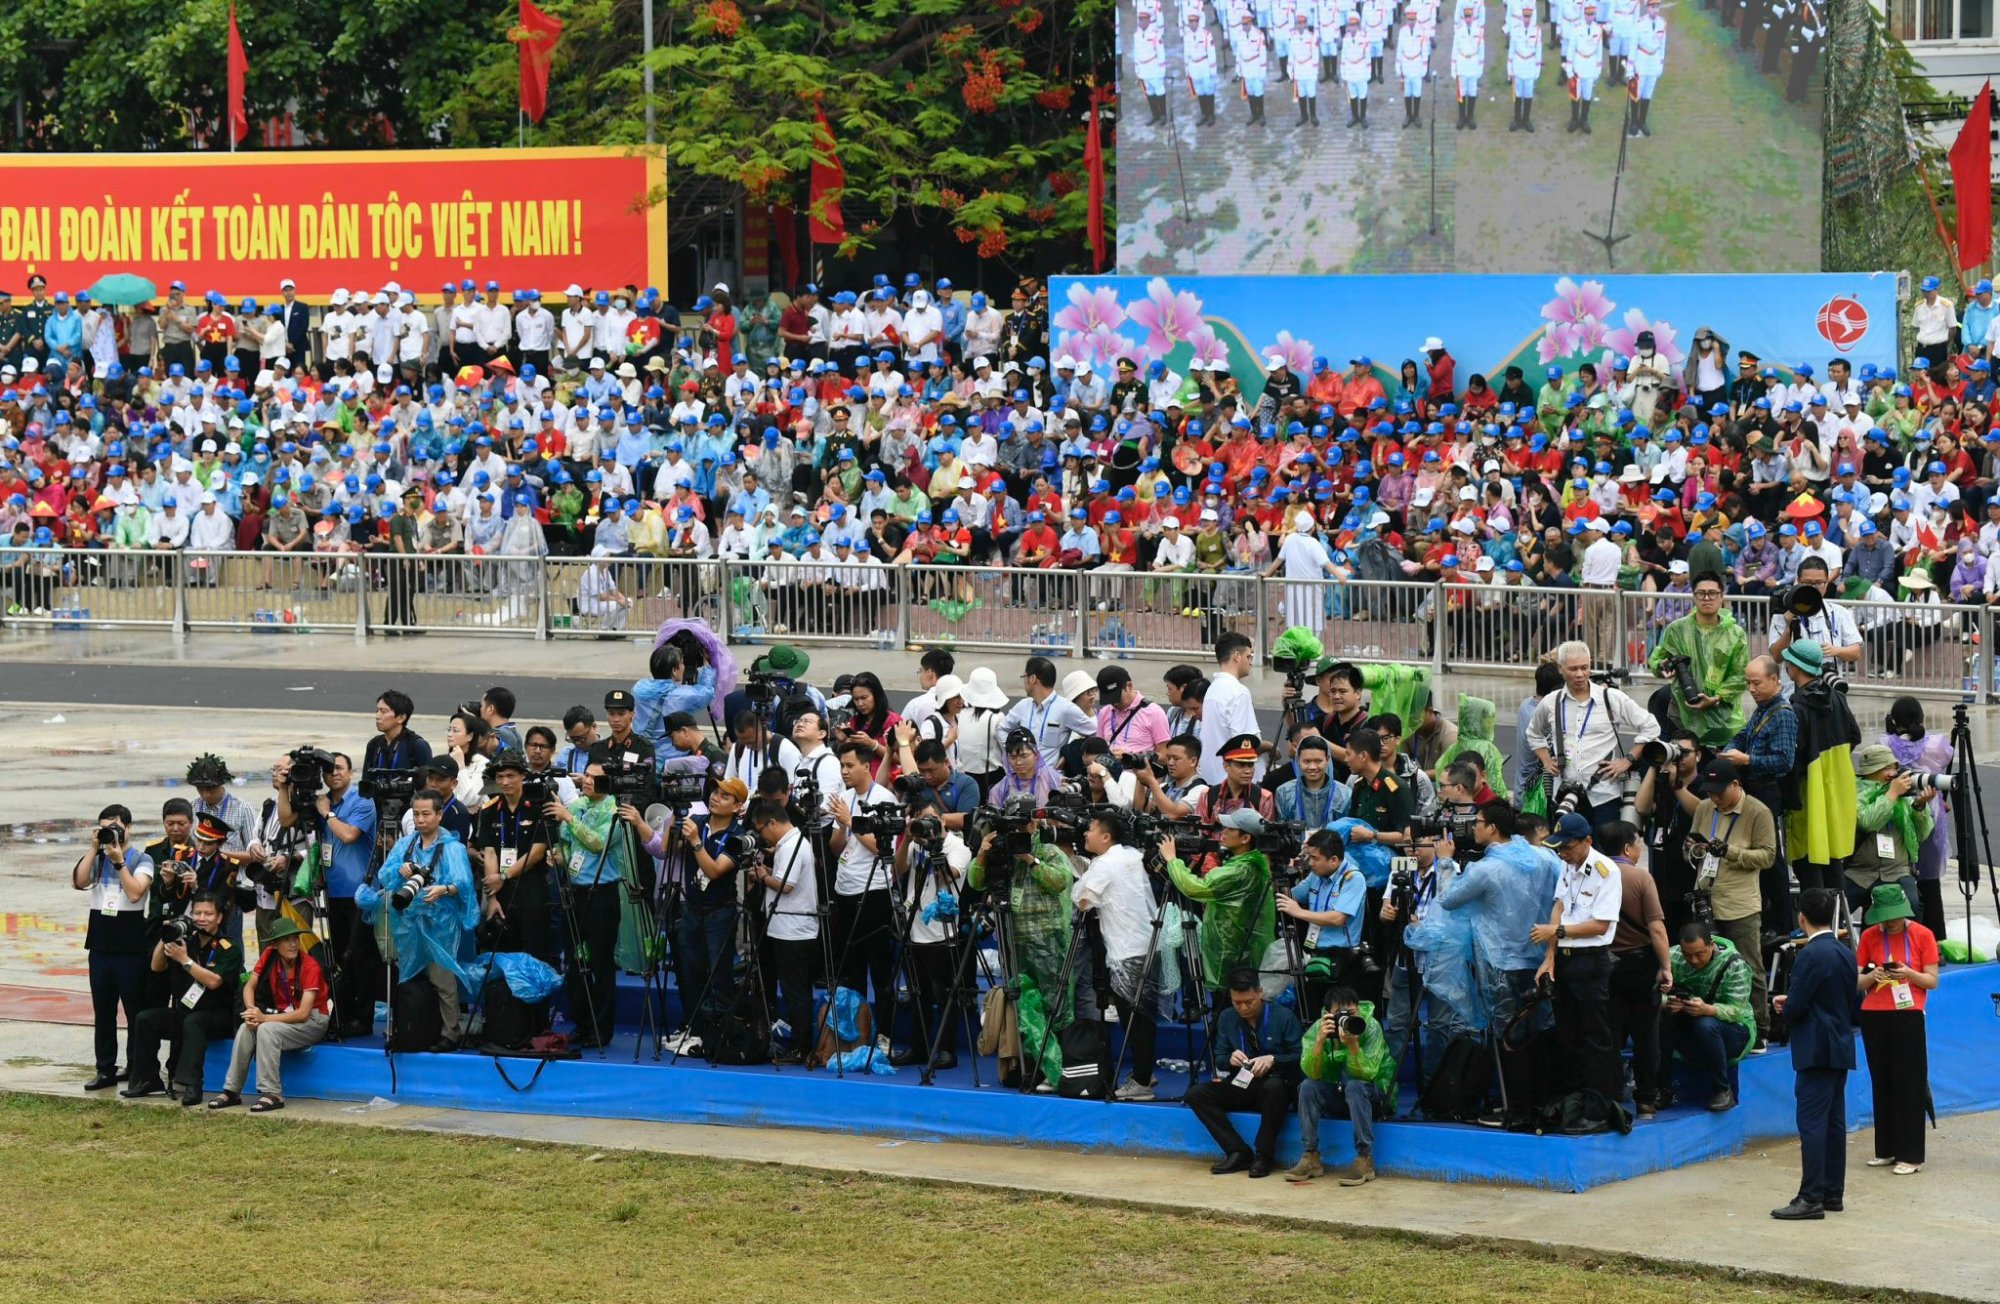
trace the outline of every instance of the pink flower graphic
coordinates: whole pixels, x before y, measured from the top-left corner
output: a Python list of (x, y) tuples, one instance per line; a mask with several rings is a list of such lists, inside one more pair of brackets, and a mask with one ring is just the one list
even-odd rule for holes
[(1227, 346), (1219, 337), (1212, 326), (1205, 323), (1188, 335), (1188, 341), (1194, 348), (1192, 361), (1228, 366), (1230, 360)]
[(1665, 321), (1650, 322), (1644, 312), (1637, 308), (1630, 308), (1625, 315), (1625, 328), (1604, 334), (1602, 344), (1620, 356), (1630, 358), (1638, 352), (1637, 337), (1641, 331), (1651, 330), (1655, 337), (1655, 349), (1669, 367), (1678, 368), (1685, 359), (1685, 352), (1678, 346), (1675, 329)]
[(1545, 331), (1538, 344), (1538, 351), (1541, 362), (1548, 364), (1558, 359), (1592, 352), (1602, 344), (1606, 333), (1605, 324), (1595, 319), (1587, 319), (1574, 323), (1564, 322), (1552, 323)]
[(1052, 323), (1057, 329), (1087, 334), (1101, 327), (1114, 329), (1125, 320), (1125, 313), (1114, 290), (1107, 286), (1091, 288), (1079, 280), (1068, 287), (1069, 305), (1054, 316)]
[(1084, 345), (1090, 352), (1092, 365), (1110, 374), (1118, 357), (1131, 356), (1141, 369), (1151, 360), (1152, 355), (1144, 344), (1134, 342), (1111, 327), (1101, 325), (1084, 337)]
[(1144, 347), (1151, 356), (1163, 357), (1171, 351), (1176, 342), (1188, 339), (1192, 332), (1203, 325), (1202, 303), (1194, 294), (1185, 291), (1175, 292), (1164, 277), (1156, 277), (1148, 284), (1148, 297), (1132, 305), (1126, 319), (1148, 332)]
[(1089, 358), (1091, 344), (1087, 336), (1072, 332), (1065, 332), (1056, 338), (1050, 355), (1052, 359), (1061, 359), (1066, 357), (1075, 360)]
[(1605, 296), (1602, 282), (1587, 279), (1580, 285), (1567, 276), (1557, 280), (1554, 288), (1556, 297), (1542, 307), (1541, 316), (1552, 323), (1576, 325), (1586, 321), (1603, 321), (1616, 306)]
[(1290, 370), (1297, 374), (1309, 376), (1314, 355), (1311, 341), (1294, 338), (1288, 330), (1279, 333), (1275, 342), (1259, 351), (1260, 361), (1266, 361), (1273, 355), (1282, 356)]

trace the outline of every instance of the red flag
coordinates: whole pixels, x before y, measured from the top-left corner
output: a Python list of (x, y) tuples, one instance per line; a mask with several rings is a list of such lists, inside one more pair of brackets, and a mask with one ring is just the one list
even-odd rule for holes
[(1948, 156), (1954, 186), (1956, 218), (1957, 267), (1962, 270), (1983, 264), (1991, 257), (1993, 248), (1991, 197), (1992, 144), (1992, 91), (1990, 81), (1983, 86)]
[(1092, 90), (1084, 156), (1087, 173), (1087, 233), (1093, 256), (1093, 271), (1101, 271), (1105, 264), (1105, 236), (1103, 214), (1105, 191), (1105, 175), (1101, 136), (1099, 107), (1107, 97), (1106, 89), (1101, 87)]
[(539, 124), (546, 115), (550, 72), (553, 51), (565, 26), (560, 19), (544, 13), (530, 0), (519, 0), (518, 25), (509, 36), (518, 44), (520, 78), (519, 97), (520, 109), (529, 119)]
[(232, 3), (229, 12), (227, 67), (228, 127), (232, 143), (240, 143), (249, 136), (249, 126), (245, 104), (245, 83), (248, 71), (247, 58), (239, 33), (235, 7)]
[(838, 158), (833, 130), (822, 108), (815, 114), (822, 137), (811, 166), (808, 219), (809, 242), (840, 244), (846, 235), (840, 201), (845, 185), (845, 174)]

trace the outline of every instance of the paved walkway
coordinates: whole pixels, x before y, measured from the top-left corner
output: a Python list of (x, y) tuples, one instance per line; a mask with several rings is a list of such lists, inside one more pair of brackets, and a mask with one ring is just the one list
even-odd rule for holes
[[(293, 1099), (281, 1119), (501, 1137), (611, 1149), (638, 1150), (970, 1184), (1251, 1217), (1277, 1217), (1365, 1229), (1553, 1246), (1584, 1255), (1630, 1255), (1754, 1274), (1779, 1274), (1857, 1288), (1928, 1292), (1952, 1298), (2000, 1300), (1992, 1256), (1973, 1249), (1992, 1240), (1990, 1213), (2000, 1202), (2000, 1113), (1948, 1119), (1922, 1175), (1905, 1179), (1859, 1166), (1871, 1149), (1867, 1133), (1850, 1137), (1849, 1212), (1817, 1224), (1773, 1224), (1766, 1211), (1788, 1197), (1796, 1181), (1796, 1154), (1788, 1144), (1763, 1144), (1741, 1156), (1571, 1195), (1547, 1191), (1384, 1178), (1361, 1190), (1342, 1190), (1328, 1179), (1308, 1187), (1209, 1176), (1202, 1165), (1182, 1161), (947, 1143), (929, 1144), (800, 1131), (623, 1122), (531, 1114), (493, 1114), (376, 1102), (360, 1105)], [(75, 1097), (88, 1074), (89, 1032), (78, 1027), (0, 1020), (0, 1089)]]

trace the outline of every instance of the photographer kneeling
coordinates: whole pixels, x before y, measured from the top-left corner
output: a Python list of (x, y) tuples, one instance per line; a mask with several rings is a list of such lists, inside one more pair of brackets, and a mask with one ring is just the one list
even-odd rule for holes
[(1663, 1063), (1670, 1063), (1675, 1052), (1702, 1077), (1708, 1110), (1719, 1112), (1733, 1107), (1737, 1101), (1729, 1083), (1729, 1066), (1747, 1054), (1756, 1030), (1752, 1004), (1752, 978), (1759, 966), (1743, 955), (1727, 937), (1717, 938), (1708, 923), (1696, 919), (1683, 926), (1671, 959), (1672, 986), (1664, 1003), (1661, 1041)]
[[(447, 799), (433, 789), (417, 792), (410, 803), (413, 831), (396, 840), (370, 886), (357, 893), (357, 904), (372, 917), (386, 905), (401, 988), (427, 981), (434, 993), (438, 1032), (425, 1048), (438, 1051), (456, 1050), (460, 1009), (456, 964), (479, 921), (480, 905), (465, 844), (442, 823)], [(416, 1033), (425, 1026), (404, 1027), (411, 998), (392, 991), (392, 1038), (398, 1050), (427, 1040)]]
[(238, 1106), (253, 1056), (257, 1067), (259, 1096), (248, 1112), (263, 1113), (283, 1108), (281, 1052), (304, 1049), (323, 1041), (329, 1027), (328, 986), (317, 959), (303, 950), (303, 930), (295, 921), (281, 918), (268, 929), (263, 952), (254, 968), (254, 981), (242, 986), (243, 1020), (237, 1029), (223, 1091), (207, 1104), (211, 1110)]
[(1762, 1045), (1769, 1031), (1767, 981), (1763, 962), (1762, 875), (1777, 859), (1777, 832), (1774, 812), (1744, 790), (1739, 768), (1731, 761), (1717, 757), (1701, 769), (1703, 796), (1698, 802), (1686, 787), (1676, 791), (1678, 802), (1691, 813), (1692, 823), (1684, 845), (1687, 858), (1696, 866), (1691, 904), (1694, 920), (1708, 924), (1742, 955), (1750, 971), (1749, 1007), (1754, 1016), (1756, 1043)]
[(217, 892), (197, 892), (185, 915), (167, 921), (150, 957), (154, 973), (171, 974), (168, 1005), (142, 1011), (131, 1034), (129, 1056), (129, 1083), (120, 1096), (134, 1098), (167, 1092), (158, 1061), (158, 1048), (163, 1038), (170, 1042), (167, 1071), (176, 1097), (184, 1107), (199, 1104), (207, 1043), (229, 1036), (235, 1028), (243, 966), (242, 952), (222, 934), (226, 913), (225, 899)]
[(1364, 1186), (1377, 1176), (1372, 1158), (1374, 1121), (1393, 1112), (1397, 1066), (1370, 1003), (1358, 1000), (1351, 988), (1337, 987), (1329, 991), (1325, 1011), (1305, 1040), (1300, 1066), (1304, 1075), (1298, 1097), (1303, 1153), (1299, 1162), (1285, 1175), (1291, 1183), (1307, 1182), (1324, 1174), (1319, 1141), (1320, 1120), (1327, 1116), (1349, 1119), (1353, 1125), (1355, 1158), (1339, 1178), (1341, 1187)]

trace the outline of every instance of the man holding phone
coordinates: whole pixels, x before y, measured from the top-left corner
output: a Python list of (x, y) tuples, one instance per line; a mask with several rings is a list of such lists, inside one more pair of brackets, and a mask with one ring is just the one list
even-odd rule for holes
[(1675, 1052), (1701, 1075), (1708, 1090), (1707, 1108), (1718, 1113), (1734, 1107), (1737, 1102), (1729, 1083), (1729, 1067), (1747, 1054), (1755, 1032), (1752, 992), (1753, 965), (1727, 937), (1717, 938), (1709, 924), (1696, 920), (1682, 926), (1679, 945), (1671, 952), (1672, 985), (1663, 1004), (1662, 1054), (1670, 1058)]

